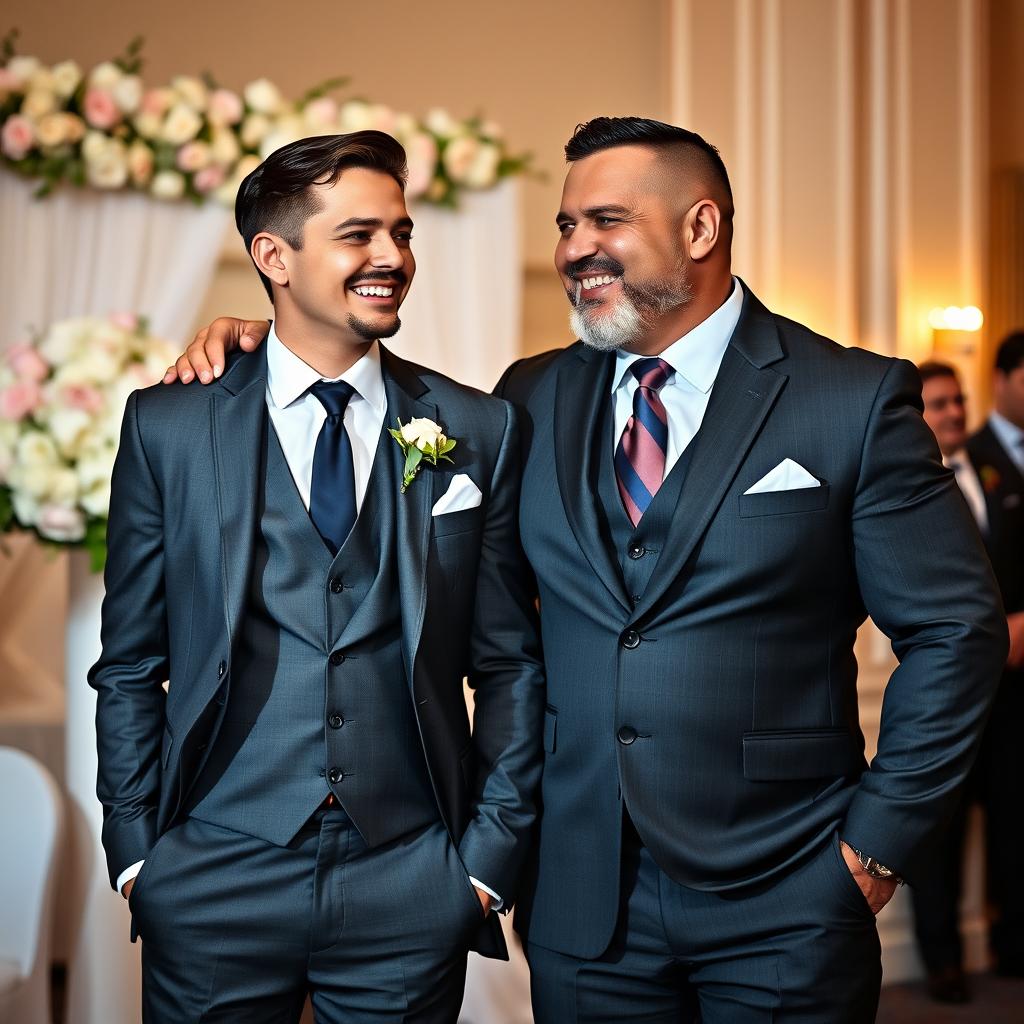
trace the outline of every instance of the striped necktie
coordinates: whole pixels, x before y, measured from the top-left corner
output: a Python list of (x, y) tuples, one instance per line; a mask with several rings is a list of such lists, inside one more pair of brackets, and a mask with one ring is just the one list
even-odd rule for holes
[(638, 382), (633, 401), (633, 414), (628, 420), (615, 453), (614, 463), (618, 488), (626, 511), (634, 527), (638, 524), (664, 479), (668, 441), (668, 417), (658, 391), (673, 377), (674, 369), (660, 358), (647, 358), (635, 361), (630, 368)]

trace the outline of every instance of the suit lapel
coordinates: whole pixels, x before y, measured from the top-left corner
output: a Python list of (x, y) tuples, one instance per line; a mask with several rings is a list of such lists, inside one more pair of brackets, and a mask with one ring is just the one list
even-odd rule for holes
[(614, 365), (614, 357), (591, 350), (580, 344), (563, 360), (559, 369), (555, 395), (554, 428), (556, 471), (564, 509), (571, 528), (587, 560), (612, 597), (628, 613), (632, 609), (622, 582), (621, 572), (603, 538), (595, 503), (598, 499), (597, 459), (605, 455), (599, 449), (603, 439), (601, 424), (603, 410), (612, 399), (610, 374)]
[(776, 326), (769, 313), (752, 294), (746, 290), (743, 311), (716, 378), (702, 425), (693, 442), (695, 448), (660, 559), (633, 615), (636, 620), (648, 612), (680, 574), (710, 522), (788, 378), (768, 365), (784, 357)]
[[(390, 457), (393, 461), (392, 476), (396, 483), (393, 500), (396, 504), (397, 553), (399, 592), (402, 615), (403, 658), (409, 684), (413, 686), (415, 662), (423, 626), (427, 585), (427, 564), (432, 501), (431, 471), (425, 467), (403, 495), (399, 490), (405, 460), (397, 443), (390, 444)], [(415, 372), (410, 364), (381, 347), (381, 359), (387, 402), (387, 427), (394, 427), (396, 419), (404, 423), (421, 416), (440, 423), (438, 408), (427, 397), (430, 389)]]
[(213, 396), (211, 415), (221, 546), (223, 593), (226, 620), (233, 647), (246, 596), (253, 548), (263, 433), (266, 428), (266, 359), (265, 346), (257, 351), (237, 358), (219, 383), (219, 392)]

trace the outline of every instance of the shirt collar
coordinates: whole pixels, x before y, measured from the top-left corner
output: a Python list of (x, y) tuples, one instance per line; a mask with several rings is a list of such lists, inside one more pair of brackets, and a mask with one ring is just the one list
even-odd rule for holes
[[(275, 407), (283, 409), (302, 397), (314, 383), (325, 378), (288, 348), (280, 339), (273, 324), (267, 340), (268, 391)], [(370, 348), (355, 364), (334, 380), (344, 380), (354, 388), (357, 396), (367, 401), (382, 416), (386, 409), (386, 398), (381, 364), (379, 342), (374, 341)]]
[[(667, 386), (678, 382), (678, 378), (684, 379), (695, 389), (705, 394), (711, 391), (727, 347), (740, 317), (743, 303), (743, 287), (734, 276), (732, 291), (724, 303), (703, 321), (659, 354), (675, 370), (675, 376)], [(631, 365), (643, 356), (618, 349), (616, 356), (616, 369), (613, 378), (613, 392), (629, 381), (628, 371)]]
[(966, 447), (962, 446), (948, 455), (942, 455), (943, 464), (948, 468), (965, 466), (969, 463)]
[(1017, 454), (1018, 458), (1024, 452), (1022, 445), (1024, 441), (1024, 430), (1011, 422), (994, 409), (990, 414), (989, 421), (993, 431), (1002, 445), (1008, 452)]

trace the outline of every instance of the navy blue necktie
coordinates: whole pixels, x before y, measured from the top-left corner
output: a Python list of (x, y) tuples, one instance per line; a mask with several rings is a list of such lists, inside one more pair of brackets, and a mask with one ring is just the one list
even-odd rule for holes
[(354, 525), (357, 515), (352, 447), (343, 423), (345, 410), (355, 390), (345, 381), (320, 381), (309, 388), (311, 392), (321, 403), (328, 414), (317, 438), (313, 460), (309, 510), (312, 521), (332, 555), (336, 555)]

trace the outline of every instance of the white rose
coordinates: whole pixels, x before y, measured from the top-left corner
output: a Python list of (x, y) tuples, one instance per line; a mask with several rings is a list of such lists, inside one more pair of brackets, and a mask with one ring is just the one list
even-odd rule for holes
[(26, 95), (21, 106), (21, 113), (26, 116), (38, 121), (47, 115), (57, 110), (57, 95), (51, 90), (34, 87)]
[(39, 514), (39, 502), (35, 497), (21, 490), (15, 490), (12, 494), (12, 499), (15, 515), (19, 523), (26, 527), (31, 527), (36, 524)]
[(428, 129), (442, 138), (451, 138), (461, 132), (462, 126), (446, 111), (440, 108), (433, 108), (428, 113), (425, 119), (425, 123)]
[(95, 484), (81, 494), (78, 500), (85, 512), (91, 516), (104, 518), (108, 517), (110, 504), (111, 490), (110, 480), (106, 480)]
[(261, 114), (272, 115), (277, 113), (283, 105), (283, 99), (277, 86), (264, 77), (247, 84), (243, 93), (246, 104), (251, 110)]
[(20, 428), (18, 423), (7, 421), (0, 421), (0, 483), (6, 482), (9, 472), (15, 461), (15, 452), (20, 432)]
[(494, 185), (497, 180), (497, 173), (501, 158), (501, 153), (498, 147), (490, 143), (482, 143), (479, 147), (474, 159), (467, 170), (464, 178), (465, 184), (471, 188), (483, 189)]
[(114, 62), (106, 61), (93, 68), (88, 77), (89, 86), (112, 90), (125, 75), (122, 71)]
[(10, 59), (6, 66), (6, 70), (20, 86), (26, 85), (41, 67), (39, 59), (29, 56), (15, 56)]
[(49, 417), (50, 433), (62, 455), (72, 459), (77, 453), (92, 423), (92, 417), (82, 410), (70, 408), (56, 408)]
[(261, 114), (250, 114), (243, 121), (240, 132), (240, 137), (243, 144), (247, 149), (258, 149), (265, 136), (272, 130), (272, 123), (270, 119)]
[(128, 166), (127, 151), (124, 143), (117, 139), (108, 139), (105, 148), (92, 159), (86, 159), (86, 173), (89, 183), (97, 188), (116, 189), (124, 186), (128, 178)]
[(404, 139), (410, 137), (419, 131), (419, 127), (417, 121), (413, 116), (407, 113), (400, 113), (396, 115), (395, 128), (397, 134), (399, 138)]
[(204, 83), (197, 77), (181, 75), (175, 77), (171, 83), (171, 87), (177, 95), (181, 99), (197, 113), (201, 113), (206, 110), (208, 103), (208, 90)]
[(109, 483), (112, 475), (116, 451), (113, 445), (107, 445), (101, 448), (93, 448), (81, 456), (76, 466), (78, 484), (83, 491), (87, 491), (99, 483)]
[(74, 503), (77, 499), (80, 492), (77, 474), (71, 468), (62, 468), (55, 471), (51, 478), (48, 495), (49, 500), (60, 503)]
[(82, 539), (85, 534), (85, 517), (79, 509), (58, 504), (48, 504), (40, 507), (35, 525), (41, 535), (48, 539), (60, 542), (74, 542)]
[(66, 60), (54, 66), (52, 72), (54, 88), (59, 96), (63, 99), (68, 99), (76, 90), (82, 79), (82, 72), (77, 63), (72, 60)]
[(57, 322), (51, 326), (39, 345), (40, 354), (52, 365), (61, 365), (67, 362), (78, 350), (83, 339), (87, 334), (88, 326), (84, 318), (75, 318)]
[(172, 145), (179, 146), (194, 139), (202, 127), (202, 121), (198, 114), (187, 104), (179, 101), (171, 110), (166, 117), (161, 134), (164, 141)]
[(445, 442), (446, 438), (440, 426), (430, 419), (424, 418), (414, 418), (400, 428), (403, 440), (419, 449), (424, 450), (429, 447), (435, 449)]
[(477, 157), (481, 144), (477, 139), (469, 136), (461, 136), (451, 140), (446, 146), (442, 155), (442, 163), (449, 176), (457, 183), (464, 184), (468, 173)]
[(39, 431), (27, 431), (18, 440), (14, 453), (14, 464), (10, 470), (9, 479), (14, 490), (22, 490), (37, 499), (47, 494), (52, 476), (60, 467), (59, 457), (54, 442), (50, 436)]
[(88, 130), (85, 135), (82, 144), (82, 156), (87, 161), (100, 158), (104, 153), (109, 141), (109, 137), (103, 132), (92, 130)]
[(140, 78), (135, 75), (127, 75), (115, 84), (111, 91), (118, 108), (126, 115), (132, 115), (139, 107), (143, 93), (143, 86)]
[(265, 159), (273, 152), (304, 137), (305, 133), (300, 118), (290, 116), (281, 119), (276, 123), (272, 131), (263, 138), (259, 148), (261, 157)]
[(367, 103), (352, 99), (341, 106), (339, 120), (341, 132), (347, 133), (372, 129), (374, 122), (373, 108)]
[(185, 189), (185, 179), (179, 172), (171, 170), (160, 171), (154, 178), (150, 187), (151, 194), (158, 198), (168, 200), (176, 200), (183, 196)]
[(212, 133), (211, 144), (212, 157), (215, 163), (228, 168), (235, 163), (241, 154), (241, 150), (235, 133), (230, 128), (215, 128)]

